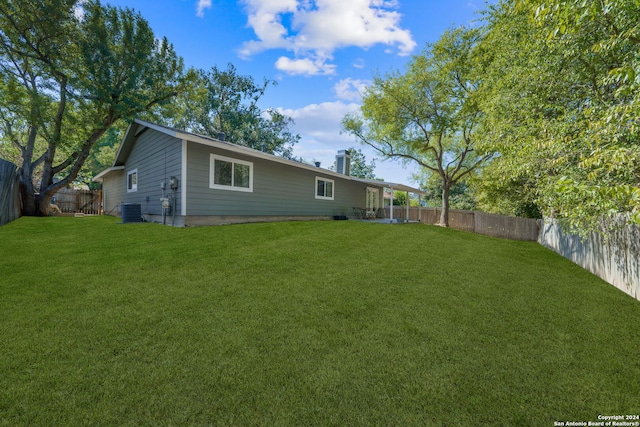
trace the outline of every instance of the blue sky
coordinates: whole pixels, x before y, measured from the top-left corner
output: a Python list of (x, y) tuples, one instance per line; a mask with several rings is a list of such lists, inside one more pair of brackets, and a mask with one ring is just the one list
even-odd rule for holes
[(478, 12), (486, 7), (485, 0), (136, 0), (102, 0), (112, 5), (132, 8), (140, 12), (150, 23), (157, 37), (167, 37), (187, 66), (208, 69), (214, 66), (225, 70), (228, 63), (232, 63), (241, 75), (250, 75), (259, 82), (266, 78), (277, 81), (277, 86), (269, 88), (260, 103), (263, 108), (276, 108), (295, 120), (294, 131), (302, 136), (294, 151), (295, 155), (309, 161), (318, 160), (324, 168), (332, 165), (337, 151), (352, 146), (362, 149), (369, 161), (376, 157), (376, 175), (387, 181), (412, 184), (411, 175), (417, 168), (391, 160), (383, 161), (368, 147), (361, 145), (351, 136), (340, 133), (340, 121), (345, 114), (358, 109), (360, 101), (359, 91), (376, 75), (396, 70), (402, 71), (412, 55), (418, 55), (427, 43), (436, 41), (447, 28), (460, 25), (477, 25)]

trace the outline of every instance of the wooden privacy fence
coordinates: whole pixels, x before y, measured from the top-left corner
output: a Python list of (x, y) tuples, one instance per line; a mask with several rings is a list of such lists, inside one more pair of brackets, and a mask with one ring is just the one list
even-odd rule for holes
[[(449, 210), (449, 226), (454, 229), (472, 232), (495, 237), (519, 240), (537, 241), (539, 233), (540, 224), (539, 220), (527, 218), (510, 217), (474, 211)], [(439, 222), (441, 209), (435, 208), (426, 208), (410, 207), (407, 218), (407, 209), (403, 206), (394, 206), (393, 212), (394, 218), (412, 221), (420, 221), (426, 224), (435, 224)], [(385, 208), (385, 217), (389, 217), (390, 208)]]
[[(633, 297), (640, 300), (640, 226), (628, 224), (629, 217), (623, 213), (611, 218), (602, 221), (601, 232), (594, 232), (582, 237), (563, 228), (560, 223), (551, 219), (546, 219), (542, 227), (539, 242), (589, 271)], [(603, 238), (603, 234), (608, 234), (608, 239)], [(612, 232), (611, 228), (612, 222), (615, 225)]]
[(0, 159), (0, 226), (17, 219), (21, 213), (21, 203), (19, 179), (17, 168), (13, 163)]
[(96, 214), (101, 214), (102, 191), (98, 190), (84, 190), (74, 189), (70, 187), (65, 187), (57, 192), (51, 202), (58, 207), (62, 213), (73, 213)]

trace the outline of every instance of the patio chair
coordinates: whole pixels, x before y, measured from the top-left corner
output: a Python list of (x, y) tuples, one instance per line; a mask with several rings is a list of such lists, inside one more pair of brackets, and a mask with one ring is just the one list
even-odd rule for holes
[(357, 207), (353, 207), (352, 210), (353, 210), (353, 214), (356, 219), (363, 219), (365, 218), (366, 210), (362, 208)]

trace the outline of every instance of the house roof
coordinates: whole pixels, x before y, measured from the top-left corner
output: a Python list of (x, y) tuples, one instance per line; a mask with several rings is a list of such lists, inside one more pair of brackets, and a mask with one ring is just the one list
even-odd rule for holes
[(104, 170), (92, 178), (92, 181), (97, 182), (101, 182), (104, 176), (114, 171), (119, 170), (124, 170), (124, 166), (115, 166)]
[(345, 175), (337, 172), (267, 153), (247, 147), (242, 146), (208, 136), (193, 133), (141, 120), (136, 118), (129, 126), (118, 150), (112, 167), (105, 170), (94, 177), (92, 181), (101, 181), (103, 177), (113, 171), (123, 169), (127, 159), (134, 145), (136, 138), (149, 128), (175, 138), (214, 147), (249, 156), (288, 165), (302, 169), (310, 170), (343, 179), (348, 179), (362, 182), (376, 187), (388, 187), (397, 190), (411, 192), (417, 194), (427, 194), (423, 191), (401, 184), (356, 178)]
[[(233, 152), (242, 154), (256, 158), (260, 158), (279, 163), (290, 165), (299, 168), (316, 171), (320, 171), (325, 174), (337, 177), (344, 179), (349, 177), (334, 171), (318, 167), (297, 161), (288, 159), (264, 152), (235, 144), (212, 137), (189, 132), (137, 119), (136, 119), (128, 127), (122, 142), (118, 150), (112, 167), (116, 167), (124, 165), (134, 145), (136, 138), (148, 129), (152, 129), (159, 132), (175, 138), (218, 148)], [(103, 171), (100, 175), (104, 176), (109, 171)]]

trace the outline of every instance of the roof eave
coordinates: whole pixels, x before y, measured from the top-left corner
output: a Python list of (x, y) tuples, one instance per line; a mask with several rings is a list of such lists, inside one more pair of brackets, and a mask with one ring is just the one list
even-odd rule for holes
[(147, 127), (162, 133), (179, 139), (201, 144), (229, 151), (288, 165), (309, 170), (327, 175), (344, 179), (352, 179), (352, 177), (337, 172), (277, 156), (272, 154), (266, 153), (247, 147), (220, 140), (216, 138), (200, 135), (172, 128), (162, 126), (141, 120), (137, 119), (133, 122), (138, 125)]
[(106, 169), (101, 172), (94, 177), (92, 179), (93, 182), (103, 182), (103, 178), (107, 175), (114, 171), (120, 170), (124, 170), (124, 166), (113, 166), (111, 167)]
[(429, 193), (422, 190), (415, 188), (402, 184), (383, 181), (379, 181), (375, 180), (359, 178), (353, 178), (354, 180), (365, 183), (371, 185), (376, 185), (380, 187), (391, 188), (389, 189), (395, 190), (404, 191), (420, 195), (424, 195)]
[(122, 142), (116, 155), (113, 166), (116, 167), (124, 165), (135, 139), (140, 133), (138, 131), (139, 127), (144, 127), (152, 129), (175, 138), (205, 145), (249, 156), (287, 165), (337, 178), (356, 181), (381, 187), (387, 187), (410, 192), (417, 194), (427, 194), (426, 192), (402, 184), (357, 178), (326, 169), (267, 153), (257, 150), (217, 139), (212, 137), (194, 134), (189, 132), (156, 124), (139, 119), (135, 119), (128, 127)]

